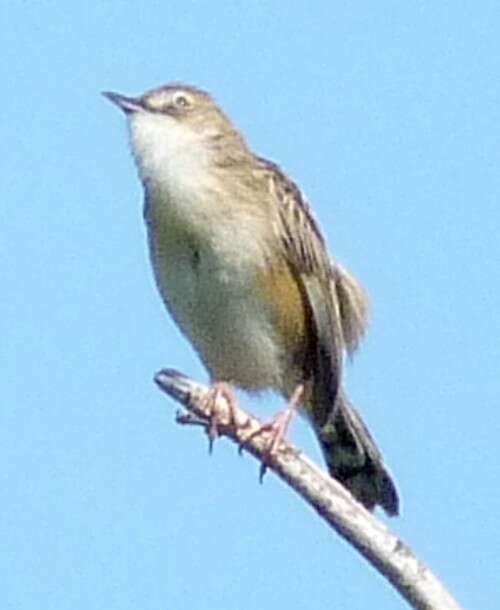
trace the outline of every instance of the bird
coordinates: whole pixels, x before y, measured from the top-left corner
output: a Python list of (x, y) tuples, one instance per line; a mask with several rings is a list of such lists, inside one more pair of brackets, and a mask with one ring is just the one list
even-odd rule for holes
[(366, 331), (368, 316), (367, 296), (357, 279), (330, 255), (323, 233), (305, 196), (279, 165), (254, 153), (241, 132), (208, 92), (191, 85), (173, 82), (133, 98), (110, 90), (102, 93), (126, 114), (131, 149), (144, 189), (144, 217), (153, 272), (159, 292), (171, 316), (194, 347), (214, 384), (224, 384), (250, 392), (272, 391), (297, 404), (301, 412), (311, 424), (323, 453), (329, 473), (370, 511), (379, 505), (390, 517), (399, 514), (399, 498), (397, 488), (370, 433), (346, 393), (343, 383), (344, 362), (357, 348)]

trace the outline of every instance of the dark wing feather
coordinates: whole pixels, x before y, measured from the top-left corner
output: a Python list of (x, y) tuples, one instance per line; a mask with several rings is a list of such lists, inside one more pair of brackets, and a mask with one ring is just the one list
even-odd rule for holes
[(278, 208), (276, 232), (280, 239), (284, 254), (292, 271), (303, 291), (311, 314), (315, 338), (314, 360), (312, 364), (313, 378), (313, 393), (312, 406), (315, 423), (321, 426), (333, 409), (341, 383), (344, 346), (338, 301), (334, 297), (332, 263), (318, 225), (305, 199), (299, 189), (280, 169), (277, 165), (263, 159), (259, 161), (263, 170), (268, 171), (271, 187), (274, 192), (274, 200), (278, 202)]
[(265, 160), (259, 160), (261, 169), (267, 172), (278, 208), (276, 234), (280, 239), (285, 257), (305, 296), (312, 317), (312, 329), (315, 334), (313, 360), (311, 368), (313, 377), (311, 407), (313, 424), (319, 439), (331, 474), (350, 490), (352, 494), (370, 510), (379, 503), (390, 516), (398, 514), (399, 502), (396, 487), (366, 426), (341, 389), (343, 353), (355, 350), (366, 329), (367, 319), (367, 300), (363, 289), (347, 271), (330, 259), (323, 237), (307, 203), (296, 185), (283, 174), (279, 167)]

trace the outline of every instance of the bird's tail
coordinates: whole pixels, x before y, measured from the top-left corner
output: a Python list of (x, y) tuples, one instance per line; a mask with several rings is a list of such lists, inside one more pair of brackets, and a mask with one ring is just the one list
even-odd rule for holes
[(384, 466), (382, 457), (372, 437), (360, 416), (343, 392), (340, 391), (336, 402), (336, 406), (323, 426), (315, 428), (330, 474), (347, 488), (357, 500), (363, 504), (368, 510), (373, 510), (376, 505), (380, 505), (390, 517), (399, 514), (399, 500), (397, 491), (391, 476)]

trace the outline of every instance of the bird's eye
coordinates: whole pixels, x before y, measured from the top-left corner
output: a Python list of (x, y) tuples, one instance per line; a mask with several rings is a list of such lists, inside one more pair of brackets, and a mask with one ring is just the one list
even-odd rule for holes
[(175, 105), (180, 108), (184, 108), (188, 107), (190, 103), (188, 99), (185, 95), (181, 94), (177, 94), (174, 98), (174, 101), (173, 99)]

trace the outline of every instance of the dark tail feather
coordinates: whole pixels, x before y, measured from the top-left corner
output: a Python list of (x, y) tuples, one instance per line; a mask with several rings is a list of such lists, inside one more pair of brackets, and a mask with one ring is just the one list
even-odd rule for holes
[(366, 426), (353, 406), (342, 391), (338, 395), (336, 406), (326, 423), (316, 431), (331, 475), (345, 486), (367, 509), (372, 510), (376, 505), (380, 505), (391, 517), (399, 514), (399, 498), (394, 482), (385, 467), (380, 453)]

